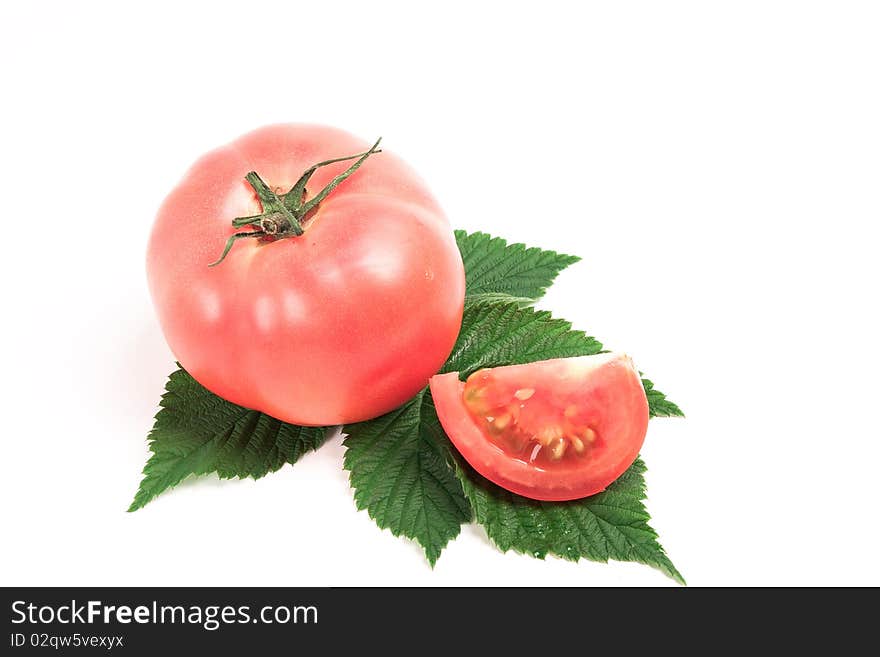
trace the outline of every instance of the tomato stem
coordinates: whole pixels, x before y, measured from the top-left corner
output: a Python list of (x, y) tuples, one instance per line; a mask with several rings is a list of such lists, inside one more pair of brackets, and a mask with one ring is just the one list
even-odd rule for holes
[(281, 220), (286, 221), (288, 225), (287, 230), (297, 236), (302, 235), (303, 230), (299, 220), (285, 205), (275, 192), (271, 190), (255, 171), (251, 171), (246, 175), (246, 179), (252, 186), (261, 202), (263, 209), (263, 214), (256, 217), (261, 221), (267, 214), (280, 215)]
[[(381, 140), (381, 136), (369, 150), (358, 154), (326, 160), (315, 164), (308, 168), (288, 192), (280, 196), (269, 187), (254, 170), (250, 172), (244, 177), (253, 189), (262, 206), (262, 214), (236, 218), (232, 220), (233, 227), (259, 226), (259, 230), (238, 232), (230, 236), (219, 259), (208, 266), (221, 264), (237, 240), (244, 238), (252, 238), (272, 240), (301, 236), (304, 231), (302, 222), (338, 185), (354, 173), (370, 155), (382, 152), (378, 147)], [(353, 159), (357, 160), (344, 171), (336, 176), (312, 198), (306, 201), (306, 186), (311, 177), (318, 168), (332, 164)]]
[[(287, 194), (283, 196), (284, 203), (290, 210), (295, 212), (301, 208), (305, 195), (305, 187), (311, 177), (316, 170), (321, 167), (340, 162), (359, 158), (361, 159), (341, 175), (347, 177), (353, 173), (368, 156), (374, 153), (382, 153), (381, 149), (376, 148), (381, 140), (380, 137), (372, 148), (365, 152), (349, 156), (331, 159), (320, 162), (312, 166), (304, 172), (300, 178)], [(334, 188), (340, 180), (334, 184), (331, 182)]]
[(238, 239), (245, 238), (256, 238), (265, 236), (265, 232), (261, 231), (247, 232), (242, 232), (232, 235), (227, 242), (223, 251), (219, 259), (208, 265), (212, 267), (222, 262), (231, 249), (234, 244)]

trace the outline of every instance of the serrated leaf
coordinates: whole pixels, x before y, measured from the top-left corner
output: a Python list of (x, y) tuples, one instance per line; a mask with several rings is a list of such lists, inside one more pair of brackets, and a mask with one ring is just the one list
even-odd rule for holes
[(562, 269), (579, 261), (578, 257), (535, 248), (531, 248), (519, 243), (509, 244), (503, 239), (480, 232), (470, 233), (457, 229), (455, 235), (465, 268), (466, 276), (466, 292), (468, 296), (489, 293), (502, 293), (516, 298), (540, 299)]
[[(479, 368), (532, 362), (547, 359), (596, 354), (603, 349), (601, 342), (580, 331), (572, 330), (570, 322), (553, 318), (547, 311), (536, 311), (505, 295), (482, 295), (466, 304), (459, 338), (441, 372), (459, 371), (465, 377)], [(646, 392), (651, 417), (683, 417), (683, 412), (648, 380), (643, 378), (642, 382)]]
[(215, 472), (222, 478), (259, 478), (278, 469), (287, 463), (295, 463), (304, 453), (318, 448), (326, 440), (327, 430), (322, 427), (302, 427), (285, 423), (259, 412), (230, 403), (207, 390), (182, 368), (170, 375), (153, 427), (148, 437), (152, 454), (143, 471), (144, 477), (128, 511), (134, 511), (144, 506), (163, 491), (176, 485), (190, 475), (201, 475)]
[(567, 502), (540, 502), (515, 495), (495, 485), (478, 474), (463, 461), (459, 459), (457, 472), (466, 496), (470, 502), (477, 520), (485, 529), (490, 539), (503, 551), (513, 550), (541, 559), (550, 554), (574, 561), (582, 558), (602, 562), (611, 560), (636, 562), (653, 566), (679, 583), (686, 583), (657, 540), (657, 533), (647, 524), (650, 517), (642, 503), (645, 496), (644, 465), (639, 459), (604, 492), (584, 499)]
[(499, 304), (513, 304), (521, 308), (529, 307), (535, 305), (536, 299), (525, 297), (515, 297), (504, 293), (492, 292), (487, 292), (470, 295), (465, 296), (465, 307), (469, 307), (477, 305), (483, 305), (496, 303)]
[(465, 308), (460, 334), (449, 358), (441, 371), (446, 372), (459, 371), (464, 377), (481, 368), (525, 363), (548, 359), (596, 354), (602, 351), (602, 343), (580, 331), (572, 330), (570, 322), (552, 317), (549, 312), (520, 307), (515, 303), (484, 302), (470, 305)]
[(430, 394), (424, 389), (412, 400), (397, 410), (370, 421), (345, 426), (345, 448), (344, 466), (349, 472), (358, 510), (365, 509), (380, 527), (389, 529), (396, 537), (402, 535), (417, 541), (424, 549), (428, 560), (433, 567), (447, 543), (459, 534), (461, 524), (471, 520), (471, 512), (451, 465), (452, 458), (448, 440), (439, 423)]
[(642, 382), (646, 392), (651, 417), (684, 417), (684, 414), (678, 406), (670, 400), (668, 400), (665, 394), (654, 388), (654, 384), (648, 379), (642, 378)]
[[(583, 500), (559, 503), (539, 502), (515, 495), (489, 482), (458, 457), (457, 473), (478, 522), (485, 527), (490, 537), (503, 551), (514, 550), (540, 558), (550, 554), (573, 560), (577, 559), (634, 561), (654, 566), (680, 583), (685, 582), (659, 544), (642, 501), (645, 495), (644, 466), (640, 459), (604, 492)], [(549, 313), (521, 307), (512, 302), (487, 301), (466, 307), (461, 334), (443, 371), (460, 371), (463, 377), (480, 368), (599, 353), (602, 349), (601, 343), (582, 332), (572, 330), (570, 323), (551, 317)], [(665, 397), (646, 382), (646, 392), (652, 392), (654, 401), (664, 401)]]

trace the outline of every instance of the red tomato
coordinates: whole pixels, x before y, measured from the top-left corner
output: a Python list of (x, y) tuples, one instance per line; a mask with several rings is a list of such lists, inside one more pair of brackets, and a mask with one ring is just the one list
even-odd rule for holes
[[(278, 196), (288, 191), (306, 169), (320, 161), (363, 153), (370, 145), (338, 129), (311, 125), (275, 125), (256, 130), (198, 160), (161, 206), (149, 243), (147, 269), (150, 289), (166, 339), (181, 365), (208, 389), (229, 401), (299, 425), (331, 425), (364, 420), (386, 413), (410, 399), (444, 363), (456, 340), (462, 317), (465, 282), (462, 260), (447, 219), (423, 182), (402, 160), (387, 152), (374, 153), (302, 220), (303, 233), (283, 238), (239, 239), (222, 262), (212, 267), (236, 231), (260, 229), (260, 224), (235, 228), (231, 220), (260, 214), (266, 209), (245, 175), (254, 170)], [(351, 160), (316, 169), (302, 198), (307, 202), (350, 165)]]
[(473, 468), (489, 480), (514, 493), (537, 500), (560, 501), (582, 498), (602, 491), (631, 465), (638, 455), (646, 434), (649, 416), (647, 399), (638, 373), (628, 355), (600, 354), (591, 356), (550, 360), (521, 365), (479, 370), (462, 383), (456, 373), (433, 376), (430, 385), (438, 416), (449, 438)]

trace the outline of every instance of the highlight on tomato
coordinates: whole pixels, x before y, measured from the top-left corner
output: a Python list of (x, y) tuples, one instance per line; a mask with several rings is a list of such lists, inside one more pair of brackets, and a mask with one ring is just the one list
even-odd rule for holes
[(399, 157), (337, 129), (314, 125), (287, 124), (263, 127), (199, 158), (162, 204), (152, 231), (146, 260), (149, 286), (168, 345), (182, 366), (207, 389), (232, 402), (294, 424), (318, 426), (362, 421), (386, 413), (410, 399), (444, 363), (456, 340), (462, 318), (465, 283), (463, 264), (449, 222), (423, 181)]
[(559, 501), (583, 498), (600, 492), (616, 479), (634, 462), (645, 439), (649, 416), (647, 398), (638, 372), (629, 357), (623, 354), (606, 353), (596, 355), (552, 360), (477, 370), (463, 382), (455, 372), (431, 377), (430, 388), (438, 416), (447, 435), (466, 461), (482, 476), (516, 494), (538, 500)]

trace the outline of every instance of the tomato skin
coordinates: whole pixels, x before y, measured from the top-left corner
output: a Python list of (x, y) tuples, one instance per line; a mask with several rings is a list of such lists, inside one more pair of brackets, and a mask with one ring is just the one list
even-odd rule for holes
[[(230, 223), (236, 217), (260, 214), (261, 206), (244, 175), (255, 170), (270, 187), (286, 192), (307, 168), (319, 161), (366, 151), (370, 145), (344, 132), (323, 126), (289, 124), (264, 127), (198, 159), (161, 206), (150, 239), (147, 258), (148, 284), (169, 346), (183, 367), (208, 389), (227, 400), (294, 424), (320, 426), (367, 420), (392, 410), (410, 399), (444, 363), (456, 340), (462, 317), (465, 280), (461, 258), (449, 222), (424, 184), (406, 164), (389, 152), (374, 154), (322, 202), (300, 236), (264, 243), (240, 239), (221, 264), (211, 267), (236, 229)], [(345, 162), (318, 169), (306, 187), (311, 197), (351, 163)]]
[(630, 466), (637, 457), (645, 438), (649, 416), (647, 399), (638, 373), (628, 356), (617, 354), (600, 355), (562, 359), (498, 368), (520, 381), (523, 388), (533, 385), (534, 367), (547, 368), (562, 367), (566, 373), (555, 380), (561, 389), (576, 386), (578, 401), (589, 410), (599, 435), (603, 437), (593, 457), (587, 460), (565, 459), (554, 465), (541, 464), (514, 457), (499, 446), (468, 410), (464, 400), (465, 383), (459, 380), (458, 373), (435, 375), (429, 383), (438, 416), (447, 435), (464, 458), (477, 472), (497, 485), (521, 496), (543, 501), (563, 501), (583, 498), (601, 492)]

